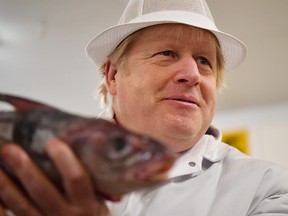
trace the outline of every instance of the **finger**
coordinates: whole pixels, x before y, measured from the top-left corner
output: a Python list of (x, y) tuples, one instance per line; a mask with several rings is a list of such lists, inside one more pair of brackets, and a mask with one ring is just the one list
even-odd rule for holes
[[(9, 209), (14, 212), (15, 215), (32, 216), (36, 216), (40, 215), (38, 211), (33, 207), (31, 203), (18, 189), (11, 181), (1, 169), (0, 170), (0, 197), (2, 202), (6, 204), (4, 205)], [(0, 211), (2, 215), (6, 215), (5, 210), (4, 212), (4, 208), (1, 204), (1, 211)]]
[[(57, 211), (60, 212), (62, 208), (66, 207), (66, 203), (59, 192), (55, 188), (52, 184), (39, 169), (31, 160), (27, 154), (17, 145), (5, 145), (2, 150), (2, 156), (4, 160), (11, 168), (20, 181), (31, 198), (38, 207), (44, 212), (51, 215), (55, 215)], [(19, 204), (21, 199), (16, 201)], [(26, 203), (27, 206), (27, 200)]]
[(3, 205), (0, 204), (0, 216), (6, 216), (6, 211)]
[(53, 161), (58, 170), (63, 178), (64, 187), (65, 187), (68, 198), (72, 203), (83, 204), (88, 204), (88, 202), (95, 202), (95, 196), (93, 187), (91, 181), (90, 177), (79, 161), (79, 160), (69, 146), (61, 141), (56, 139), (52, 139), (48, 141), (45, 147), (47, 152), (49, 156)]
[(0, 203), (0, 216), (6, 216), (6, 211), (4, 207), (4, 205), (3, 207)]

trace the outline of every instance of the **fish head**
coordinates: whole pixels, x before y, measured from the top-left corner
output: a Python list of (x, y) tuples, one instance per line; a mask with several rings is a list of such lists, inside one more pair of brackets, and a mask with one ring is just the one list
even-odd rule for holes
[[(168, 172), (176, 159), (176, 154), (166, 146), (158, 141), (147, 136), (130, 132), (119, 125), (105, 120), (98, 119), (98, 121), (102, 121), (100, 125), (98, 123), (95, 129), (90, 125), (89, 127), (92, 131), (88, 134), (85, 135), (85, 145), (77, 147), (78, 156), (87, 168), (98, 191), (107, 195), (120, 196), (129, 192), (146, 187), (153, 186), (165, 181)], [(84, 129), (85, 133), (86, 133), (90, 130)], [(88, 136), (90, 140), (86, 140)]]
[(135, 181), (146, 184), (150, 182), (160, 181), (164, 179), (167, 172), (171, 167), (175, 159), (175, 154), (167, 147), (161, 143), (147, 136), (143, 135), (128, 133), (124, 133), (126, 134), (116, 132), (109, 137), (105, 146), (104, 153), (106, 160), (111, 163), (111, 169), (116, 170), (121, 170), (122, 178), (128, 181)]

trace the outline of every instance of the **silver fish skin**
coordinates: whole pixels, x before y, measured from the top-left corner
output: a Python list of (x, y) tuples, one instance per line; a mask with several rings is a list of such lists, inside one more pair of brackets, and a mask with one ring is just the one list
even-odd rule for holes
[[(48, 139), (55, 137), (63, 141), (69, 145), (91, 176), (95, 192), (110, 200), (115, 201), (119, 200), (121, 196), (132, 191), (147, 187), (153, 186), (165, 181), (167, 173), (177, 158), (176, 154), (159, 142), (144, 135), (133, 133), (113, 122), (98, 118), (88, 118), (68, 113), (61, 110), (45, 104), (25, 98), (7, 94), (0, 94), (0, 100), (10, 104), (16, 109), (13, 111), (0, 111), (0, 148), (5, 144), (13, 142), (18, 144), (29, 154), (32, 159), (59, 189), (64, 192), (63, 186), (61, 182), (61, 177), (51, 161), (44, 151), (44, 146)], [(16, 179), (9, 167), (0, 159), (0, 165), (12, 178)]]

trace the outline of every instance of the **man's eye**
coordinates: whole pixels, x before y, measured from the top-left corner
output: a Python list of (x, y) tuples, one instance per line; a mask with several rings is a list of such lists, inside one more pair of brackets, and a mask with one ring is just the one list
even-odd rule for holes
[(164, 56), (168, 56), (169, 58), (169, 56), (173, 57), (176, 55), (172, 52), (174, 51), (166, 50), (159, 53), (160, 54)]
[(207, 58), (203, 57), (199, 57), (197, 60), (200, 64), (205, 65), (211, 66), (210, 65), (210, 64)]

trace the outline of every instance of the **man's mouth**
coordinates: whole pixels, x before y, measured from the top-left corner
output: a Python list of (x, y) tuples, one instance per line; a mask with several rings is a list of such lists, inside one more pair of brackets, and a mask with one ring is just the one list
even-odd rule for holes
[(164, 100), (178, 101), (181, 102), (190, 104), (194, 104), (198, 106), (199, 108), (199, 104), (196, 98), (192, 97), (182, 96), (172, 96), (170, 97), (164, 98)]

